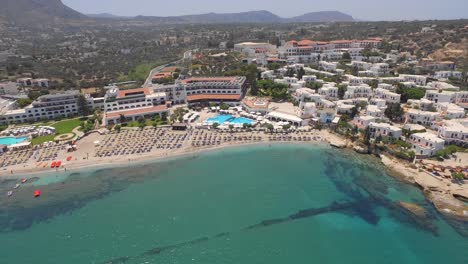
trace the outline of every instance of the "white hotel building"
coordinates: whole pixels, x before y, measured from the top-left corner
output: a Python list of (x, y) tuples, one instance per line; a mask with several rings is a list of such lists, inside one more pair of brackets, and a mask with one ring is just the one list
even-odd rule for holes
[(376, 88), (374, 91), (374, 98), (386, 100), (385, 101), (388, 103), (400, 103), (401, 99), (401, 95), (387, 90), (382, 88)]
[(406, 121), (410, 123), (422, 125), (427, 127), (431, 127), (433, 126), (435, 122), (439, 120), (441, 116), (440, 113), (436, 112), (422, 111), (421, 110), (409, 109), (407, 113), (406, 114)]
[(456, 94), (455, 92), (444, 91), (432, 90), (427, 90), (425, 96), (425, 98), (436, 103), (450, 103), (455, 102)]
[(425, 132), (427, 133), (418, 133), (412, 134), (408, 139), (408, 143), (412, 144), (412, 148), (416, 155), (428, 157), (436, 154), (436, 152), (443, 149), (445, 144), (445, 141), (433, 134)]
[(333, 86), (329, 85), (324, 85), (324, 86), (318, 89), (318, 94), (324, 97), (325, 99), (330, 100), (334, 100), (338, 99), (338, 87)]
[(380, 136), (383, 137), (391, 137), (397, 139), (401, 137), (402, 133), (402, 129), (398, 127), (393, 126), (387, 123), (377, 123), (371, 122), (370, 124), (369, 122), (369, 127), (371, 135), (372, 138), (376, 138)]
[(348, 86), (344, 96), (344, 99), (363, 98), (369, 98), (372, 94), (372, 89), (370, 86), (366, 85), (362, 85), (358, 86)]
[(15, 124), (31, 122), (35, 122), (43, 120), (51, 120), (64, 117), (70, 117), (78, 115), (78, 98), (80, 95), (77, 91), (67, 92), (68, 93), (45, 95), (41, 96), (30, 105), (22, 109), (12, 110), (7, 111), (1, 114), (0, 119), (0, 124)]
[(438, 132), (438, 136), (443, 139), (449, 144), (454, 144), (466, 147), (468, 147), (468, 122), (467, 118), (462, 120), (447, 120), (443, 122), (443, 125), (439, 127)]
[(344, 49), (376, 48), (380, 45), (382, 40), (379, 38), (372, 38), (374, 39), (362, 40), (339, 40), (327, 42), (323, 41), (316, 41), (308, 40), (294, 41), (296, 40), (289, 41), (282, 46), (278, 48), (279, 59), (286, 59), (297, 62), (310, 62), (317, 61), (319, 56), (323, 58), (327, 58), (333, 60), (341, 59)]

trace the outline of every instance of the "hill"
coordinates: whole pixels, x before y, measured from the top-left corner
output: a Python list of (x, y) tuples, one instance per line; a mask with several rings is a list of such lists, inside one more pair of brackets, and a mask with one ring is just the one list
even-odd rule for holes
[(61, 0), (0, 0), (0, 18), (9, 23), (21, 25), (32, 25), (42, 23), (46, 24), (50, 23), (59, 22), (66, 20), (77, 20), (86, 19), (87, 17), (63, 4)]
[(291, 18), (282, 18), (277, 15), (265, 10), (234, 13), (210, 13), (194, 15), (170, 16), (165, 17), (151, 16), (143, 16), (129, 17), (117, 16), (106, 13), (86, 15), (82, 14), (63, 4), (62, 0), (0, 0), (0, 19), (9, 23), (19, 25), (27, 25), (32, 26), (45, 25), (53, 23), (78, 22), (85, 21), (90, 22), (123, 20), (128, 21), (141, 21), (158, 24), (207, 24), (250, 23), (270, 23), (301, 22), (301, 23), (320, 22), (354, 21), (352, 17), (346, 14), (337, 11), (317, 12), (309, 13), (299, 16)]
[(282, 18), (277, 15), (265, 10), (255, 11), (235, 13), (211, 13), (195, 15), (173, 16), (166, 17), (144, 16), (138, 16), (133, 19), (138, 20), (151, 21), (157, 23), (175, 23), (180, 24), (189, 23), (208, 24), (231, 23), (273, 23), (296, 22), (304, 23), (323, 22), (354, 21), (352, 16), (336, 11), (317, 12), (309, 13), (299, 16), (291, 18)]
[(353, 17), (347, 14), (341, 13), (343, 12), (333, 11), (324, 11), (320, 12), (313, 12), (298, 16), (288, 19), (283, 19), (287, 22), (306, 22), (310, 23), (315, 22), (350, 22), (355, 21)]

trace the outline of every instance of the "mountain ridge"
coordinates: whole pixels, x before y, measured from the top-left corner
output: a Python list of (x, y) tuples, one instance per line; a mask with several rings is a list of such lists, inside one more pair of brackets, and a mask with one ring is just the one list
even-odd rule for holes
[(127, 19), (136, 20), (149, 20), (161, 23), (242, 23), (263, 23), (306, 22), (346, 22), (355, 21), (353, 17), (347, 14), (337, 11), (327, 11), (311, 12), (298, 16), (288, 18), (284, 18), (266, 10), (258, 10), (254, 11), (250, 11), (233, 13), (218, 13), (210, 12), (210, 13), (186, 15), (174, 16), (145, 16), (141, 15), (132, 17), (117, 16), (112, 14), (105, 13), (100, 15), (90, 15), (99, 18)]
[(263, 10), (232, 13), (211, 13), (187, 15), (175, 16), (137, 16), (133, 17), (117, 16), (107, 13), (85, 15), (67, 6), (60, 0), (0, 0), (0, 19), (10, 23), (20, 25), (41, 26), (51, 24), (56, 24), (70, 22), (91, 21), (107, 21), (120, 20), (141, 21), (164, 24), (212, 24), (235, 23), (284, 23), (299, 22), (303, 23), (312, 22), (342, 22), (355, 21), (352, 16), (336, 11), (313, 12), (290, 18), (283, 18), (269, 11)]

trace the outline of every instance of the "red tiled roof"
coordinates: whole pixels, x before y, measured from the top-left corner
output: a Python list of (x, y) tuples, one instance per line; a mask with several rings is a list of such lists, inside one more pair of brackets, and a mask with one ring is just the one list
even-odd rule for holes
[(302, 40), (297, 43), (299, 46), (309, 46), (315, 44), (315, 42), (310, 40)]
[(168, 77), (172, 77), (172, 73), (168, 72), (164, 72), (160, 73), (156, 73), (152, 78), (153, 80), (158, 79), (166, 78)]
[(140, 93), (144, 93), (145, 96), (150, 94), (150, 92), (148, 88), (138, 88), (136, 89), (122, 90), (118, 92), (118, 98), (122, 98), (132, 94)]
[(175, 67), (167, 67), (165, 68), (164, 68), (160, 71), (163, 72), (174, 72), (179, 68)]
[(158, 105), (156, 106), (143, 108), (139, 108), (127, 110), (117, 111), (106, 113), (106, 118), (113, 118), (118, 117), (121, 115), (127, 116), (143, 114), (148, 113), (160, 112), (168, 109), (166, 105)]
[(187, 97), (187, 101), (209, 100), (240, 100), (241, 96), (240, 94), (196, 94), (192, 95), (188, 95)]

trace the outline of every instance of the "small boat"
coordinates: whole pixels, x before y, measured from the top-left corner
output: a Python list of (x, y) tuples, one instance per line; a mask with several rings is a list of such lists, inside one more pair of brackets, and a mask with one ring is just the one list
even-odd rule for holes
[(22, 182), (23, 184), (27, 182), (27, 179), (25, 178), (21, 180), (21, 184)]
[(57, 161), (55, 166), (57, 167), (55, 168), (60, 168), (61, 165), (61, 161)]
[(8, 191), (7, 196), (10, 197), (12, 196), (13, 192), (14, 191)]
[(18, 189), (20, 186), (20, 184), (16, 184), (14, 188), (14, 189)]
[(56, 167), (56, 163), (54, 160), (51, 164), (51, 168), (55, 168)]
[(41, 191), (39, 190), (35, 190), (34, 193), (34, 197), (39, 197), (41, 195)]

